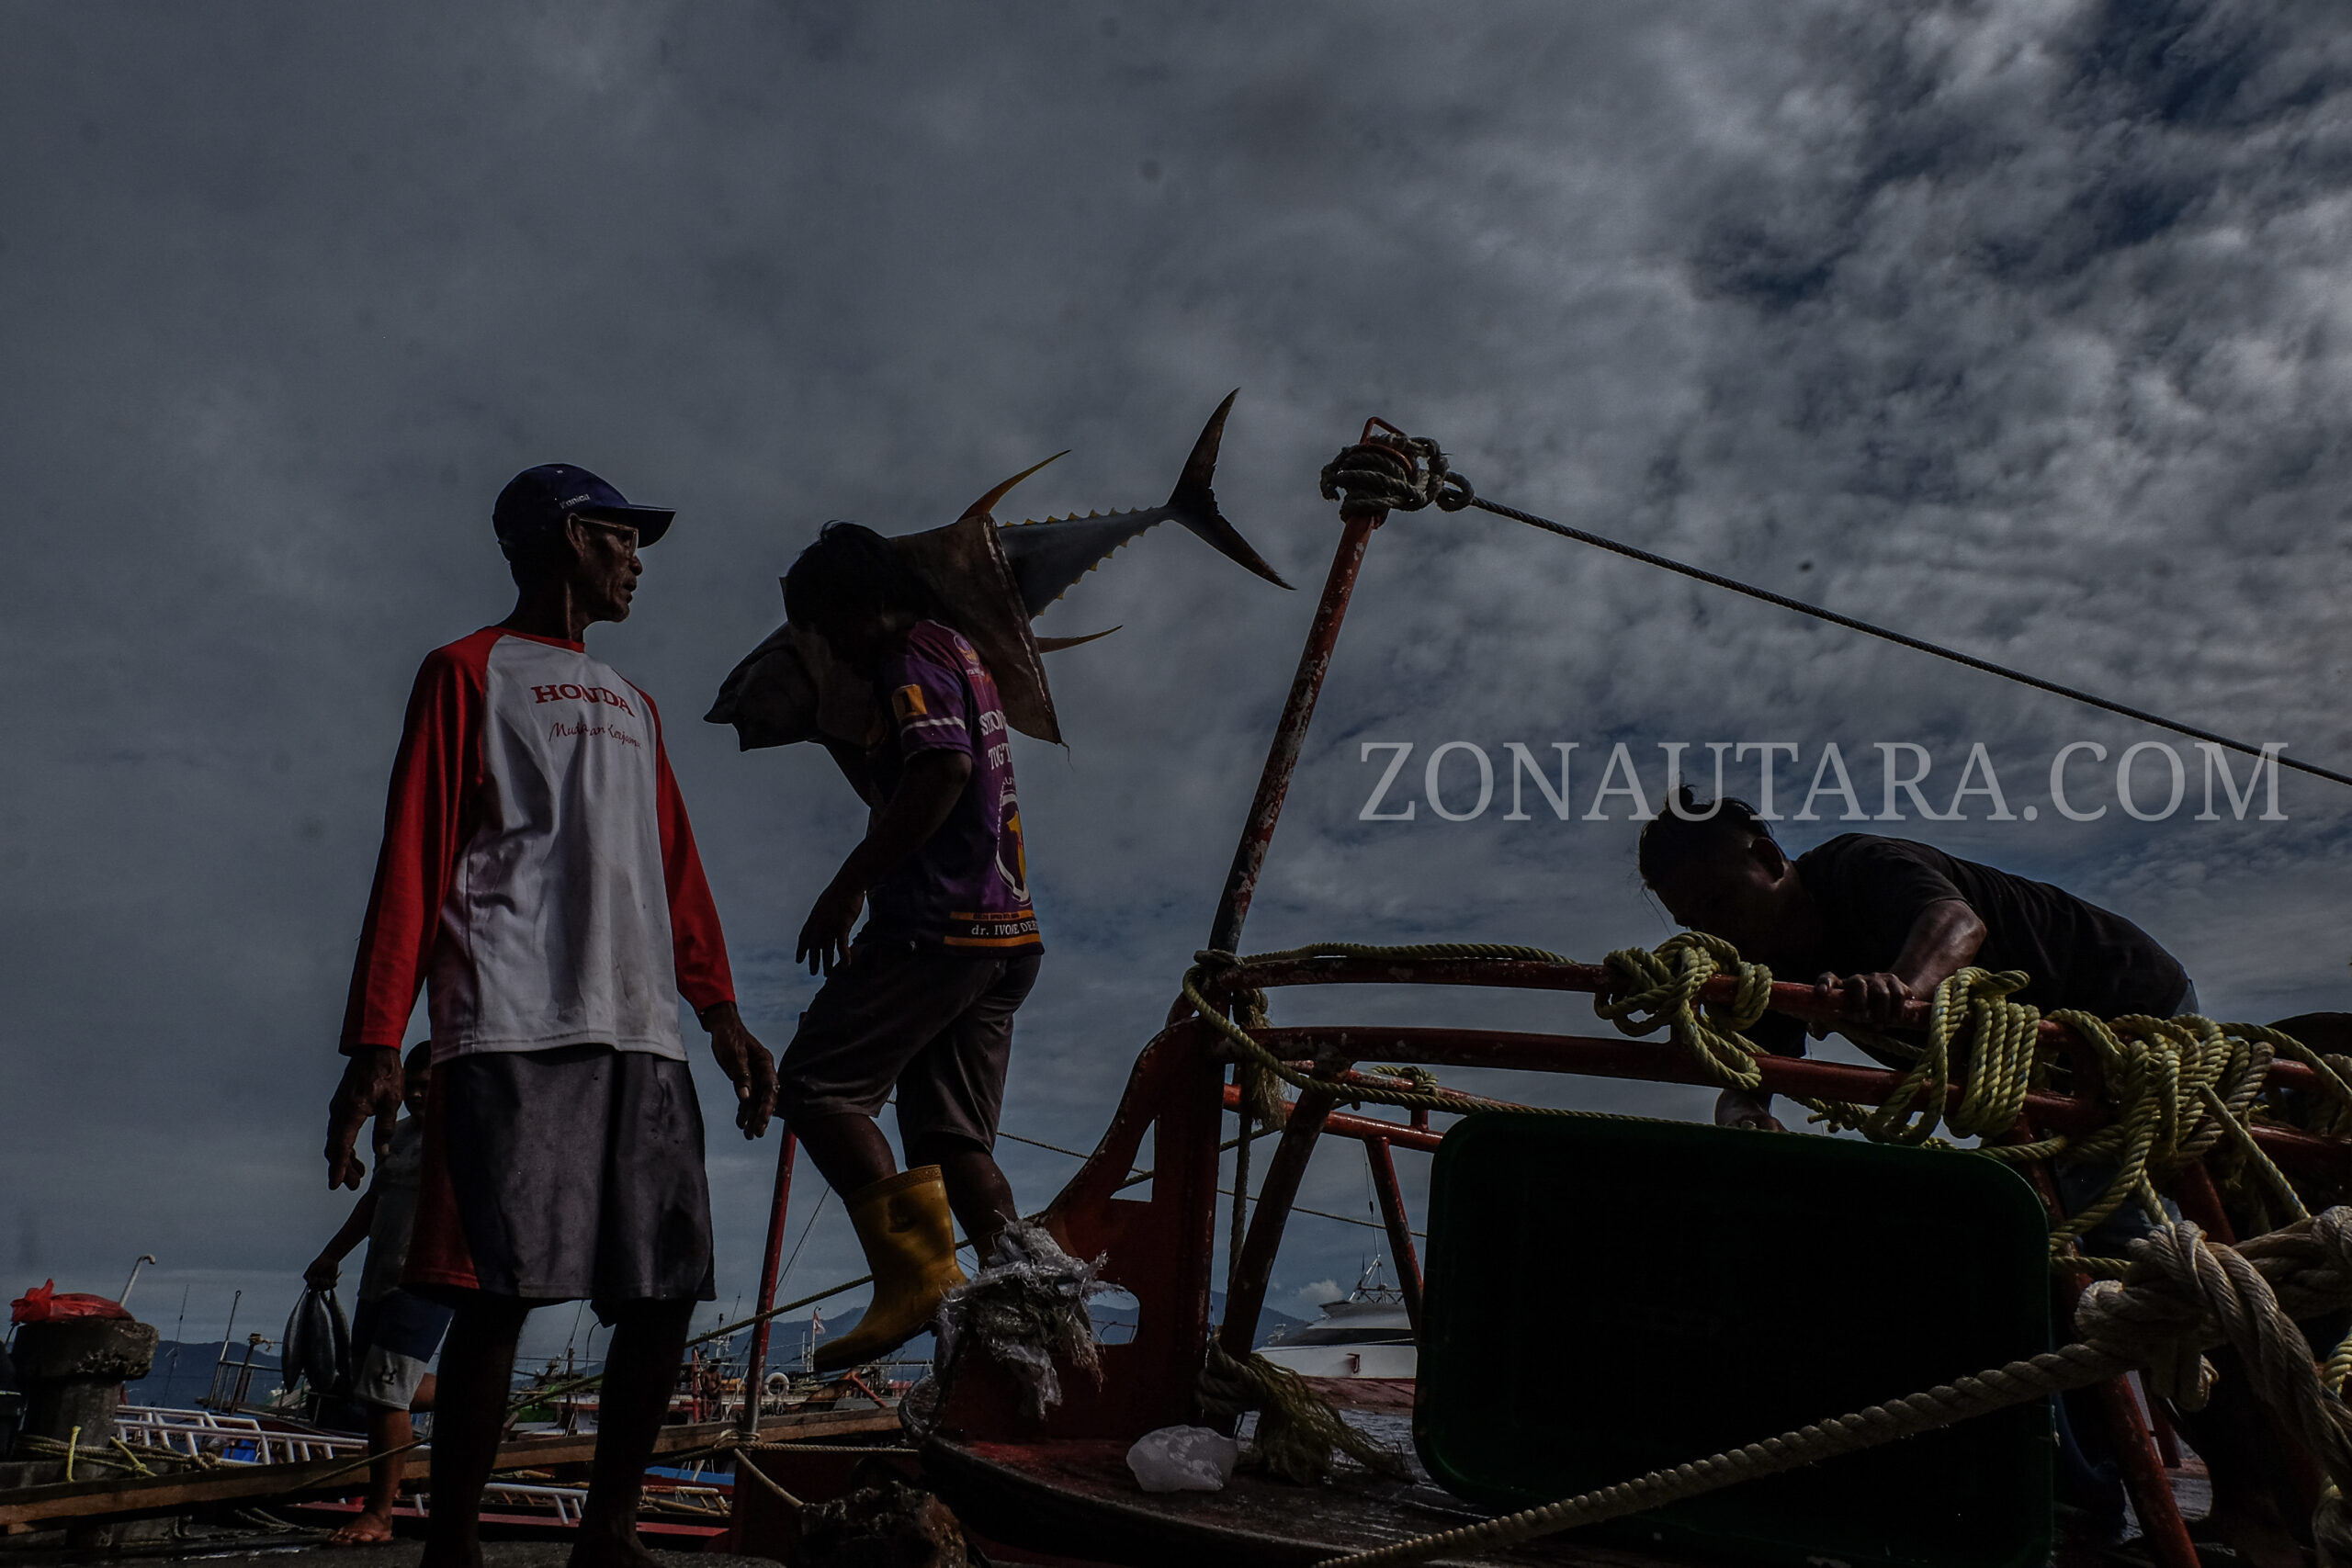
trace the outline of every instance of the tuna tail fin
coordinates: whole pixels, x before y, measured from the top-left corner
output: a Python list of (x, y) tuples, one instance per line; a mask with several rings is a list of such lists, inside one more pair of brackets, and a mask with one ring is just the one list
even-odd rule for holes
[(1211, 485), (1226, 421), (1238, 390), (1227, 396), (1205, 423), (1168, 501), (1166, 510), (1172, 518), (1230, 559), (1265, 580), (1286, 589), (1290, 587), (1221, 513)]

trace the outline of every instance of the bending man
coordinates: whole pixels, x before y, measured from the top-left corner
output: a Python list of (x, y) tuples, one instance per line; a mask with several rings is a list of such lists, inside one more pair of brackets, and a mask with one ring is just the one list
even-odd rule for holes
[(640, 1482), (675, 1382), (691, 1311), (715, 1295), (702, 1123), (676, 1017), (681, 996), (693, 1006), (737, 1095), (737, 1125), (753, 1138), (764, 1131), (775, 1094), (771, 1058), (738, 1018), (723, 937), (650, 697), (583, 649), (589, 625), (627, 618), (642, 566), (638, 551), (667, 531), (672, 513), (634, 505), (585, 469), (551, 464), (519, 474), (499, 497), (492, 521), (519, 593), (506, 620), (429, 654), (416, 681), (393, 773), (386, 833), (360, 943), (343, 1038), (348, 1066), (334, 1099), (326, 1153), (331, 1184), (358, 1185), (357, 1129), (372, 1114), (380, 1161), (402, 1089), (398, 1046), (421, 984), (428, 990), (435, 1055), (406, 1283), (456, 1306), (438, 1379), (426, 1565), (472, 1568), (480, 1562), (477, 1514), (505, 1421), (516, 1339), (532, 1306), (586, 1298), (613, 1330), (603, 1384), (596, 1458), (574, 1564), (650, 1564), (634, 1532)]
[[(1939, 984), (1963, 967), (2024, 971), (2033, 979), (2015, 998), (2044, 1011), (2078, 1008), (2107, 1019), (2133, 1014), (2165, 1017), (2196, 1010), (2196, 992), (2180, 963), (2135, 924), (2052, 886), (1951, 856), (1921, 842), (1848, 833), (1791, 860), (1746, 802), (1725, 798), (1699, 821), (1668, 811), (1644, 826), (1637, 851), (1641, 877), (1678, 924), (1723, 938), (1782, 977), (1812, 976), (1818, 991), (1842, 998), (1851, 1018), (1883, 1027), (1895, 1023), (1905, 1002), (1929, 999)], [(1716, 1120), (1724, 1125), (1771, 1125), (1768, 1097), (1727, 1089), (1718, 1101)], [(1750, 1033), (1776, 1055), (1804, 1055), (1804, 1026), (1787, 1015), (1768, 1014)], [(1685, 813), (1700, 812), (1686, 785), (1679, 802)]]
[[(1724, 799), (1700, 821), (1668, 811), (1645, 826), (1637, 851), (1642, 879), (1679, 924), (1724, 938), (1781, 976), (1814, 976), (1817, 990), (1844, 1000), (1849, 1016), (1883, 1027), (1895, 1022), (1905, 1001), (1930, 999), (1939, 983), (1965, 966), (2027, 972), (2032, 982), (2015, 997), (2044, 1011), (2076, 1008), (2102, 1018), (2197, 1011), (2197, 991), (2180, 964), (2136, 924), (2054, 886), (1958, 858), (1913, 840), (1847, 833), (1791, 860), (1746, 803)], [(2300, 1562), (2287, 1525), (2301, 1510), (2282, 1498), (2283, 1464), (2246, 1377), (2232, 1363), (2204, 1413), (2176, 1415), (2212, 1472), (2214, 1505), (2204, 1528), (2260, 1564)], [(2127, 1203), (2084, 1238), (2087, 1252), (2118, 1256), (2151, 1225), (2137, 1205)], [(2079, 1212), (2107, 1190), (2114, 1167), (2082, 1161), (2054, 1170), (2068, 1211)], [(1729, 1089), (1719, 1098), (1714, 1119), (1723, 1125), (1778, 1128), (1766, 1096)], [(1750, 1036), (1779, 1055), (1804, 1055), (1805, 1028), (1790, 1015), (1768, 1013)], [(2071, 1494), (2120, 1519), (2123, 1498), (2112, 1477), (2062, 1471)], [(2099, 1465), (2105, 1446), (2082, 1419), (2088, 1404), (2072, 1394), (2062, 1404), (2088, 1463)], [(1700, 812), (1687, 787), (1679, 798), (1684, 814)]]
[[(888, 700), (867, 747), (827, 746), (871, 812), (867, 832), (817, 901), (798, 939), (797, 953), (828, 976), (779, 1065), (781, 1105), (813, 1161), (845, 1202), (876, 1280), (873, 1299), (857, 1326), (816, 1352), (820, 1371), (853, 1367), (888, 1352), (928, 1325), (945, 1291), (960, 1280), (950, 1210), (986, 1260), (998, 1231), (1018, 1216), (1012, 1191), (992, 1154), (1009, 1061), (1014, 1012), (1035, 985), (1042, 948), (1029, 896), (1007, 726), (995, 682), (967, 638), (940, 621), (930, 592), (877, 533), (836, 522), (794, 564), (784, 584), (788, 620)], [(909, 1169), (899, 1173), (876, 1119), (893, 1089)], [(852, 931), (869, 899), (872, 916), (852, 943)]]

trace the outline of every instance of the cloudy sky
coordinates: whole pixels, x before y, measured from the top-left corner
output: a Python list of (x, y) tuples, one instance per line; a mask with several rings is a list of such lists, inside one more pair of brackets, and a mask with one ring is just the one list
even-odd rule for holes
[[(704, 4), (0, 7), (0, 294), (8, 303), (0, 417), (14, 598), (0, 625), (18, 714), (0, 775), (0, 1247), (12, 1284), (114, 1292), (135, 1254), (159, 1254), (137, 1304), (212, 1337), (236, 1289), (270, 1329), (344, 1207), (318, 1160), (337, 1031), (405, 691), (422, 654), (505, 613), (489, 504), (517, 468), (560, 458), (681, 512), (627, 623), (591, 646), (658, 695), (755, 1028), (781, 1049), (813, 985), (790, 964), (791, 936), (857, 829), (855, 804), (817, 752), (746, 753), (698, 718), (724, 672), (781, 617), (775, 577), (827, 516), (901, 531), (939, 525), (1001, 476), (1068, 446), (1000, 515), (1157, 503), (1208, 410), (1240, 387), (1217, 485), (1227, 514), (1304, 592), (1283, 594), (1167, 529), (1078, 586), (1040, 629), (1123, 631), (1052, 663), (1068, 749), (1016, 749), (1048, 963), (1021, 1027), (1007, 1129), (1089, 1148), (1201, 941), (1337, 528), (1315, 471), (1373, 413), (1442, 441), (1483, 493), (2338, 768), (2352, 764), (2343, 682), (2352, 344), (2352, 43), (2324, 4), (2013, 3), (1396, 6)], [(2016, 816), (1870, 823), (2070, 886), (2136, 919), (2184, 958), (2212, 1012), (2254, 1020), (2345, 1003), (2347, 791), (2288, 773), (2276, 820), (2201, 820), (2204, 760), (2186, 742), (2179, 808), (2164, 751), (2138, 752), (2128, 818), (2112, 763), (2154, 733), (1472, 513), (1396, 518), (1375, 539), (1246, 944), (1486, 937), (1595, 956), (1669, 934), (1632, 875), (1632, 796), (1593, 797), (1619, 742), (1654, 807), (1674, 743), (1781, 741), (1785, 815), (1834, 742), (1875, 818), (1884, 742), (1924, 746), (1939, 813), (1979, 741)], [(712, 1139), (722, 1307), (752, 1285), (774, 1146)], [(1286, 997), (1277, 1018), (1474, 1018), (1585, 1031), (1581, 999)], [(1300, 1219), (1273, 1299), (1293, 1311), (1354, 1276), (1369, 1233)], [(1697, 1115), (1706, 1096), (1556, 1078), (1501, 1086), (1550, 1102)], [(861, 1271), (838, 1205), (827, 1205), (786, 1291)], [(1509, 820), (1511, 741), (1548, 762), (1574, 742), (1566, 821), (1529, 785)], [(1311, 1173), (1307, 1202), (1363, 1213), (1363, 1170), (1335, 1148)], [(1016, 1145), (1005, 1158), (1024, 1201), (1049, 1198), (1073, 1162)], [(1387, 744), (1410, 742), (1383, 822), (1362, 819)], [(2079, 824), (2052, 809), (2051, 761), (2080, 740), (2067, 784)], [(1792, 846), (1847, 830), (1826, 798)]]

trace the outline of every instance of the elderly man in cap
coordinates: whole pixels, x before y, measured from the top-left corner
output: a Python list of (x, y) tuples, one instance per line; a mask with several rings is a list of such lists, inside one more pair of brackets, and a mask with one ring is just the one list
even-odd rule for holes
[(440, 1366), (425, 1563), (440, 1568), (479, 1564), (478, 1511), (505, 1421), (518, 1333), (532, 1306), (586, 1298), (612, 1328), (593, 1480), (573, 1563), (650, 1563), (634, 1528), (641, 1478), (669, 1404), (694, 1304), (715, 1297), (702, 1125), (676, 1015), (681, 996), (693, 1007), (737, 1096), (736, 1124), (751, 1138), (765, 1132), (775, 1091), (772, 1059), (738, 1017), (721, 930), (650, 696), (583, 649), (588, 626), (628, 617), (647, 547), (668, 531), (671, 511), (634, 505), (586, 469), (555, 463), (525, 470), (498, 497), (493, 526), (520, 592), (508, 617), (427, 656), (410, 698), (341, 1043), (348, 1064), (333, 1100), (326, 1152), (331, 1185), (358, 1186), (357, 1131), (373, 1115), (379, 1160), (401, 1097), (401, 1042), (420, 986), (427, 989), (435, 1049), (414, 1228), (403, 1282), (457, 1308)]

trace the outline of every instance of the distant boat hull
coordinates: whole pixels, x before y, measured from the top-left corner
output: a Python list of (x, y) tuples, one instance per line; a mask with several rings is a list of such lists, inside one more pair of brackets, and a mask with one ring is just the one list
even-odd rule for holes
[(1417, 1351), (1409, 1315), (1399, 1295), (1392, 1289), (1362, 1283), (1347, 1299), (1325, 1303), (1320, 1316), (1309, 1324), (1285, 1327), (1269, 1338), (1257, 1353), (1266, 1359), (1302, 1376), (1317, 1379), (1413, 1380), (1417, 1374)]
[(1351, 1344), (1270, 1346), (1257, 1352), (1267, 1360), (1306, 1377), (1323, 1379), (1413, 1380), (1417, 1371), (1417, 1349), (1411, 1344)]

